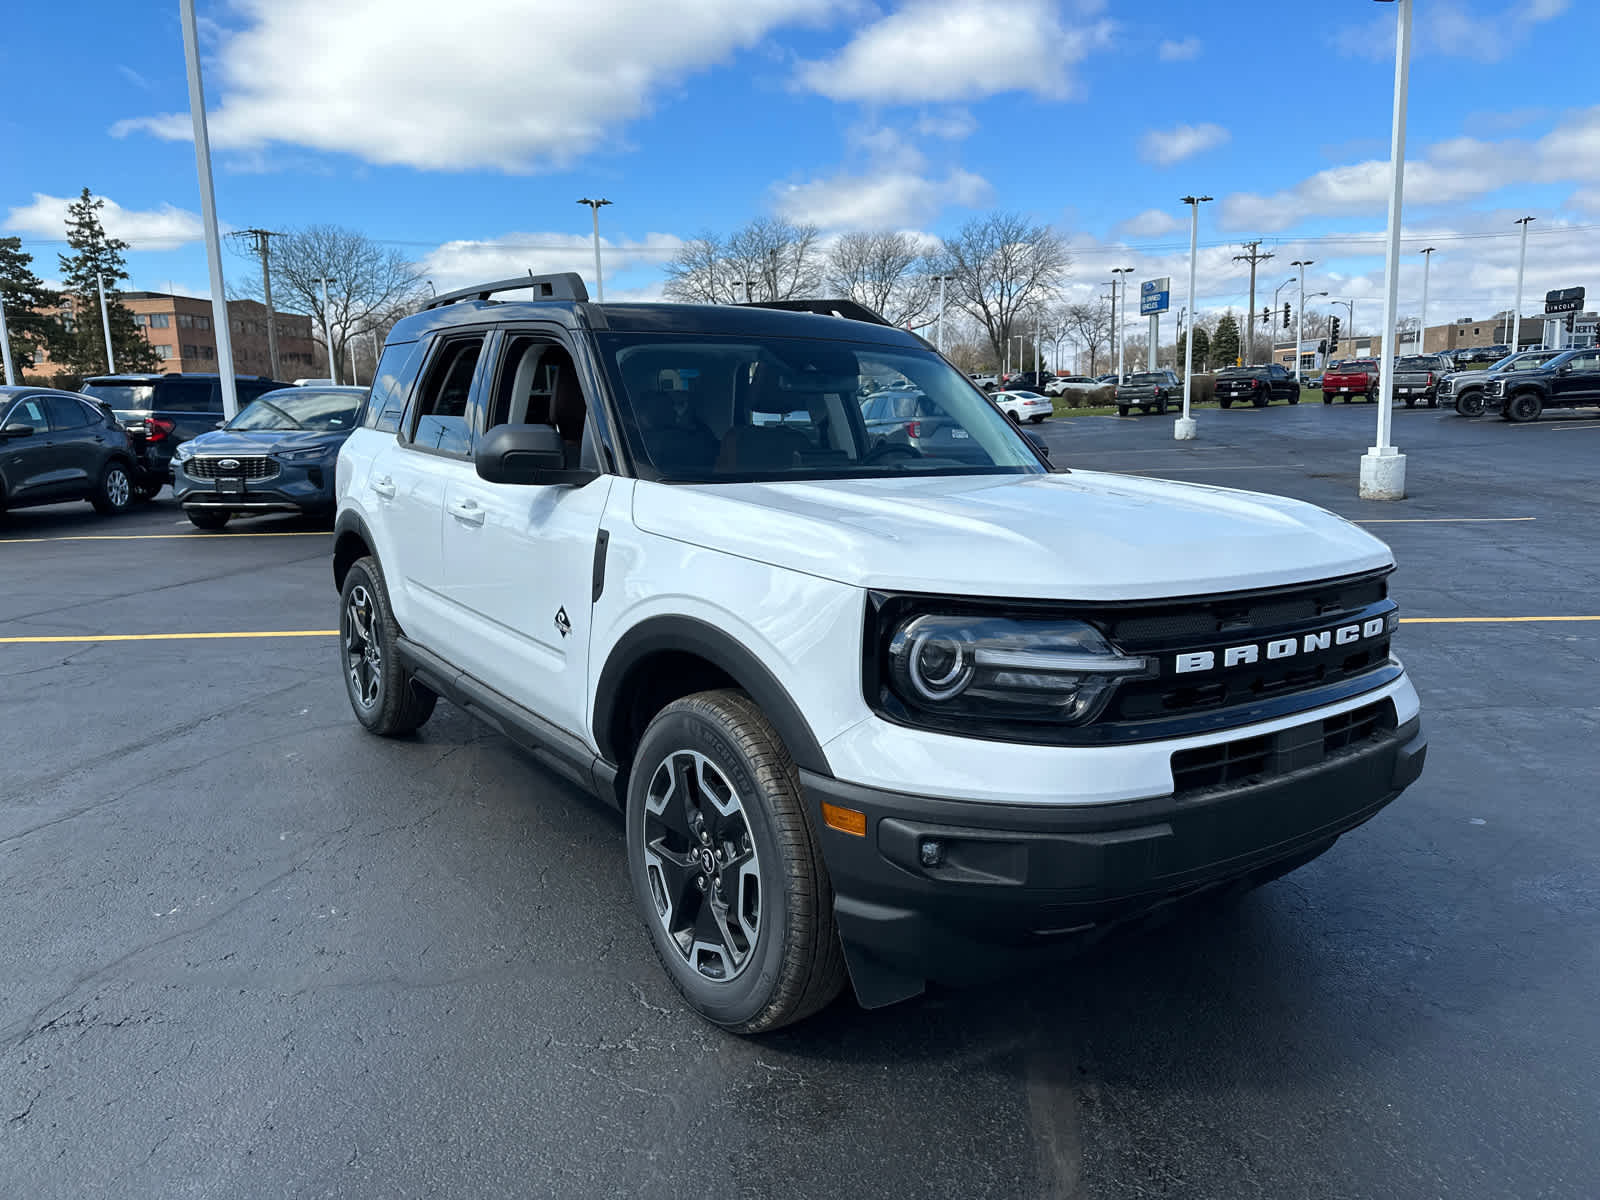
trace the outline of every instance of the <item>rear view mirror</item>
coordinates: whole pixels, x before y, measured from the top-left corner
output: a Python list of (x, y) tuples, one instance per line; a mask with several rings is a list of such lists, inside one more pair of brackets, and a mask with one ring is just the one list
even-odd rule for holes
[(595, 470), (567, 469), (565, 446), (557, 430), (551, 425), (507, 424), (492, 428), (480, 441), (474, 456), (477, 475), (489, 482), (526, 485), (585, 484), (597, 477)]
[(36, 431), (32, 425), (21, 422), (12, 422), (0, 429), (0, 436), (7, 439), (31, 436)]

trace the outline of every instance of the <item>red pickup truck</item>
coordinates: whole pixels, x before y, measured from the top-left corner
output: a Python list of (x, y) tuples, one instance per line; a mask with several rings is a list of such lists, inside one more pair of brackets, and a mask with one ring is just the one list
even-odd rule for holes
[(1336, 396), (1343, 396), (1347, 404), (1353, 397), (1361, 396), (1370, 401), (1377, 399), (1380, 380), (1380, 365), (1376, 359), (1356, 359), (1342, 362), (1326, 369), (1321, 380), (1324, 404), (1331, 404)]

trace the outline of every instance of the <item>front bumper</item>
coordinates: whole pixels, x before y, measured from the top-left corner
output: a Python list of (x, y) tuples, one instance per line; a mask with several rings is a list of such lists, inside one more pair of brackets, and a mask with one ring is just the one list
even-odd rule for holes
[[(1324, 754), (1323, 721), (1309, 722), (1276, 734), (1267, 769), (1242, 781), (1118, 804), (1045, 806), (949, 800), (884, 791), (801, 772), (836, 894), (836, 916), (858, 995), (869, 1006), (915, 995), (929, 979), (955, 983), (982, 981), (1078, 950), (1106, 931), (1198, 893), (1313, 858), (1342, 834), (1371, 818), (1420, 775), (1427, 751), (1415, 716), (1398, 726), (1391, 720), (1365, 739)], [(853, 809), (867, 816), (864, 838), (829, 828), (822, 819), (822, 803)], [(924, 865), (921, 853), (928, 840), (941, 846), (938, 865)]]
[(183, 507), (233, 512), (328, 512), (335, 507), (335, 460), (330, 458), (305, 464), (280, 462), (278, 476), (262, 480), (249, 479), (240, 481), (238, 491), (225, 491), (226, 481), (211, 478), (197, 479), (185, 472), (185, 461), (173, 460), (173, 495)]

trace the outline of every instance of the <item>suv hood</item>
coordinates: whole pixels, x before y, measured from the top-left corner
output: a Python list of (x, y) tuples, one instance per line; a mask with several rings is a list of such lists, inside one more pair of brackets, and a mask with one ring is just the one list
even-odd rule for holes
[(639, 482), (632, 517), (641, 530), (860, 587), (965, 595), (1094, 600), (1171, 597), (1276, 586), (1356, 573), (1391, 565), (1389, 548), (1348, 521), (1301, 501), (1249, 492), (1075, 470), (1071, 474), (688, 485)]
[(195, 453), (210, 454), (262, 455), (315, 448), (337, 449), (348, 437), (351, 431), (256, 430), (238, 431), (214, 430), (199, 435), (188, 442)]

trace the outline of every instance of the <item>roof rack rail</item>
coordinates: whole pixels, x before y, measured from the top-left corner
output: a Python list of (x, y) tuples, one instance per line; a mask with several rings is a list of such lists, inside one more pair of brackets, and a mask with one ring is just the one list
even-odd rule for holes
[(487, 301), (496, 293), (532, 289), (538, 299), (588, 302), (589, 296), (580, 275), (574, 272), (534, 275), (530, 271), (527, 275), (482, 284), (434, 296), (423, 307), (423, 311), (467, 300)]
[(810, 299), (776, 300), (749, 303), (739, 306), (812, 313), (818, 315), (833, 316), (885, 326), (892, 326), (891, 322), (875, 311), (853, 300), (852, 299)]

